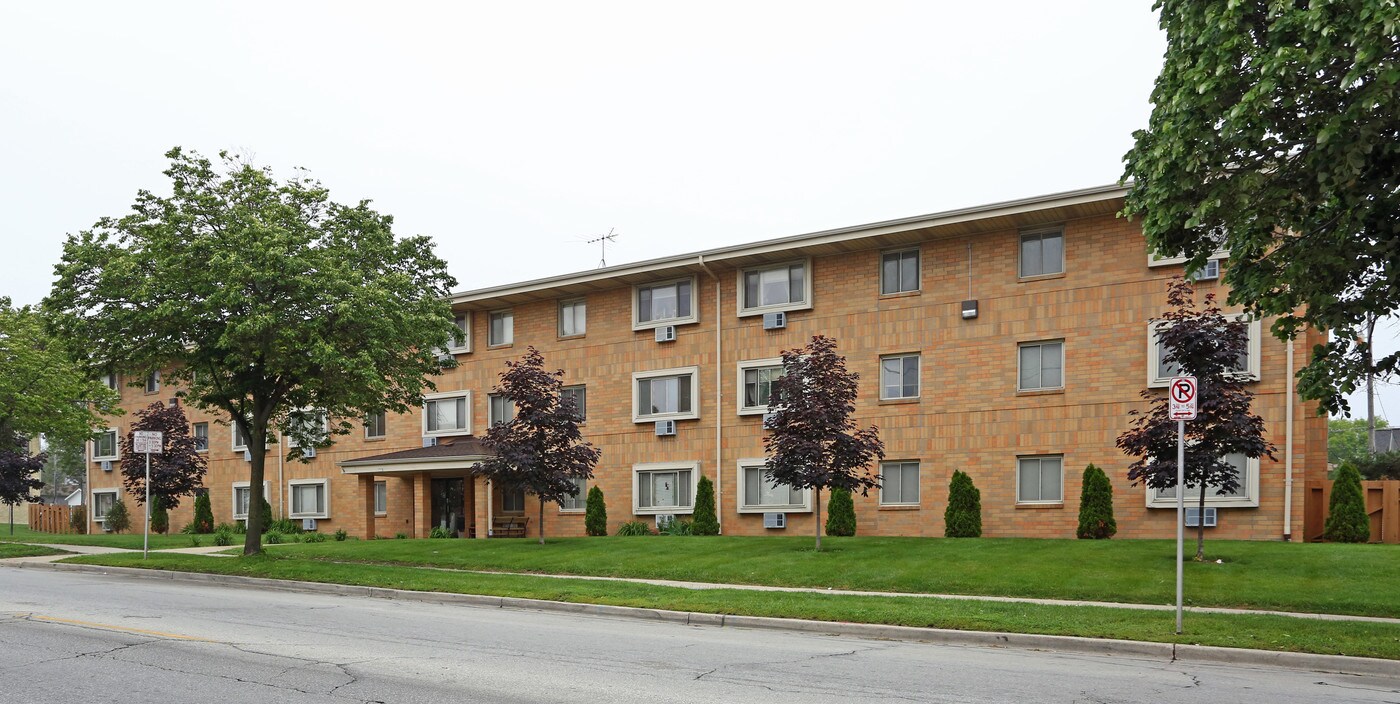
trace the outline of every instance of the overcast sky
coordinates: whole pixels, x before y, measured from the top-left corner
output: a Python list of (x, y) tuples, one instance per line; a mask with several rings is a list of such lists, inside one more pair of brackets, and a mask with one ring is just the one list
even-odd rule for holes
[[(395, 217), (397, 233), (432, 235), (462, 290), (593, 268), (601, 252), (583, 241), (615, 229), (609, 264), (1116, 182), (1134, 130), (1147, 124), (1150, 93), (1166, 43), (1148, 2), (751, 2), (736, 3), (382, 3), (7, 3), (0, 7), (0, 201), (4, 214), (0, 294), (33, 304), (47, 293), (64, 236), (128, 209), (138, 188), (163, 189), (164, 151), (177, 144), (212, 156), (222, 149), (238, 151), (285, 174), (305, 166), (343, 203), (365, 198)], [(1400, 390), (1391, 389), (1383, 404), (1400, 416)]]

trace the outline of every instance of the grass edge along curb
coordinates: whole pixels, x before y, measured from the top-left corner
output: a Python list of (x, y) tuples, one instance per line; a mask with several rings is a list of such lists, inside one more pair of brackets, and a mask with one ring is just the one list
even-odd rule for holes
[[(689, 611), (655, 607), (497, 595), (470, 594), (461, 592), (408, 590), (372, 584), (346, 584), (324, 581), (304, 581), (287, 577), (256, 577), (155, 566), (134, 568), (99, 564), (105, 556), (83, 556), (62, 562), (24, 565), (76, 571), (119, 574), (181, 581), (249, 585), (285, 590), (386, 598), (437, 603), (451, 603), (557, 611), (681, 622), (693, 625), (746, 626), (954, 644), (1055, 649), (1104, 654), (1132, 655), (1147, 652), (1170, 653), (1169, 658), (1195, 658), (1207, 663), (1260, 664), (1342, 673), (1400, 676), (1400, 654), (1375, 657), (1286, 650), (1262, 650), (1245, 646), (1178, 643), (1158, 640), (1067, 635), (1054, 633), (1021, 633), (972, 628), (950, 628), (759, 615), (739, 615), (710, 611)], [(1081, 614), (1096, 611), (1095, 607), (1039, 607)], [(664, 619), (656, 614), (682, 614)], [(861, 599), (857, 597), (825, 597), (840, 599)], [(1289, 617), (1260, 617), (1268, 620)]]

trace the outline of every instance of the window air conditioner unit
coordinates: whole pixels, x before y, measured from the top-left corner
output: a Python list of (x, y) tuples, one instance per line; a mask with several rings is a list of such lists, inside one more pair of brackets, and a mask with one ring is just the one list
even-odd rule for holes
[(245, 450), (243, 454), (243, 458), (245, 462), (251, 462), (251, 454), (250, 450)]
[(1208, 261), (1201, 269), (1189, 275), (1187, 278), (1192, 281), (1213, 280), (1219, 279), (1220, 275), (1220, 260), (1213, 259)]
[(761, 419), (761, 423), (762, 427), (767, 428), (771, 428), (770, 424), (774, 417), (774, 413), (769, 412), (762, 414)]
[(763, 313), (763, 330), (774, 330), (786, 328), (786, 312)]
[(316, 457), (317, 452), (315, 447), (307, 447), (302, 449), (302, 456), (308, 459)]
[(786, 529), (786, 514), (777, 512), (765, 512), (763, 515), (764, 529)]
[(655, 514), (655, 520), (656, 528), (659, 530), (664, 530), (675, 521), (675, 514)]
[[(1202, 525), (1200, 519), (1200, 507), (1187, 507), (1185, 510), (1184, 525), (1187, 527), (1198, 527)], [(1204, 527), (1217, 527), (1217, 507), (1206, 507), (1204, 510)]]
[(113, 468), (112, 465), (112, 461), (108, 460), (102, 460), (100, 463), (100, 467), (102, 471), (107, 472), (111, 472)]
[(437, 356), (438, 360), (444, 362), (452, 361), (454, 359), (454, 355), (448, 351), (444, 350), (439, 350)]
[(426, 436), (422, 438), (422, 447), (426, 448), (431, 447), (437, 446), (438, 442), (438, 438)]
[(303, 530), (308, 531), (315, 531), (317, 527), (317, 520), (313, 518), (304, 518), (302, 524)]
[(676, 327), (672, 324), (655, 328), (655, 340), (659, 343), (670, 342), (676, 340)]
[(672, 436), (676, 435), (676, 422), (673, 420), (662, 420), (655, 423), (655, 434), (658, 436)]

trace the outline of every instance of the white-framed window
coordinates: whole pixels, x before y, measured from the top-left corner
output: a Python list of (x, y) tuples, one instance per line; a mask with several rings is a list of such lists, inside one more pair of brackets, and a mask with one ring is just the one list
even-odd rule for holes
[(288, 482), (291, 505), (290, 512), (290, 518), (312, 518), (323, 519), (329, 517), (328, 494), (328, 479), (309, 479), (307, 480), (293, 480)]
[(588, 488), (586, 479), (576, 477), (571, 479), (578, 489), (578, 493), (574, 497), (565, 496), (560, 503), (560, 512), (583, 512), (586, 508), (586, 496)]
[(520, 488), (502, 488), (502, 513), (523, 513), (525, 509), (526, 491), (523, 487)]
[(386, 437), (387, 431), (387, 413), (384, 411), (380, 411), (367, 415), (364, 422), (364, 434), (366, 439), (378, 439)]
[(110, 460), (119, 460), (120, 449), (118, 438), (118, 430), (114, 428), (101, 431), (94, 435), (92, 443), (92, 457), (93, 461)]
[[(1205, 505), (1223, 507), (1259, 507), (1259, 484), (1260, 464), (1258, 459), (1249, 458), (1240, 453), (1226, 456), (1227, 461), (1233, 465), (1240, 477), (1238, 490), (1223, 495), (1218, 493), (1218, 486), (1207, 484)], [(1176, 487), (1163, 489), (1148, 489), (1146, 493), (1147, 497), (1147, 506), (1151, 508), (1176, 508)], [(1185, 492), (1185, 502), (1188, 507), (1196, 505), (1199, 500), (1199, 486), (1188, 485)]]
[(582, 336), (586, 333), (587, 321), (586, 323), (587, 313), (586, 299), (571, 299), (559, 302), (559, 328), (558, 333), (560, 337)]
[(756, 415), (768, 412), (771, 399), (772, 382), (783, 375), (784, 369), (781, 358), (769, 358), (765, 359), (741, 361), (738, 365), (738, 415)]
[(738, 272), (739, 316), (759, 315), (766, 312), (785, 311), (812, 308), (811, 288), (811, 260), (802, 260), (742, 269)]
[(1021, 343), (1018, 346), (1018, 391), (1058, 390), (1064, 388), (1064, 344), (1062, 340)]
[[(1149, 248), (1148, 253), (1148, 267), (1156, 267), (1185, 264), (1188, 259), (1182, 252), (1172, 256), (1160, 256)], [(1211, 255), (1209, 259), (1226, 259), (1229, 255), (1229, 250), (1222, 246)], [(1222, 230), (1214, 233), (1214, 239), (1223, 245), (1226, 233)]]
[[(248, 441), (246, 436), (235, 422), (231, 426), (232, 450), (238, 453), (242, 453), (248, 449)], [(269, 431), (266, 445), (270, 445), (272, 440), (271, 435)], [(252, 423), (249, 419), (248, 423)]]
[(1026, 278), (1064, 273), (1064, 236), (1062, 227), (1054, 227), (1021, 232), (1020, 238), (1019, 277)]
[(667, 419), (694, 419), (699, 417), (697, 404), (699, 395), (698, 382), (698, 367), (686, 367), (633, 373), (633, 421), (639, 423)]
[(920, 391), (920, 354), (887, 355), (880, 358), (881, 373), (880, 378), (880, 400), (886, 400), (918, 398)]
[(471, 351), (471, 316), (470, 312), (466, 312), (454, 315), (454, 323), (461, 332), (463, 336), (463, 342), (459, 345), (454, 341), (449, 344), (448, 351), (453, 354), (467, 353)]
[(566, 386), (561, 389), (561, 400), (566, 399), (572, 399), (580, 423), (586, 422), (587, 416), (587, 392), (586, 385), (576, 385)]
[[(1148, 367), (1147, 371), (1149, 388), (1157, 388), (1166, 387), (1172, 378), (1180, 374), (1180, 367), (1174, 363), (1168, 363), (1163, 360), (1163, 352), (1158, 335), (1159, 331), (1169, 326), (1166, 322), (1159, 321), (1148, 324), (1147, 334), (1148, 346), (1147, 353)], [(1262, 325), (1258, 319), (1250, 319), (1245, 313), (1225, 314), (1225, 317), (1235, 321), (1247, 321), (1248, 341), (1246, 354), (1239, 359), (1234, 371), (1243, 378), (1250, 381), (1258, 381), (1260, 377), (1261, 343)]]
[(1017, 458), (1017, 504), (1063, 504), (1063, 457), (1058, 455), (1052, 456), (1029, 456)]
[(659, 462), (633, 465), (633, 514), (638, 515), (647, 515), (673, 513), (682, 514), (692, 513), (693, 509), (695, 490), (699, 475), (699, 462)]
[[(232, 516), (234, 520), (247, 520), (251, 501), (250, 482), (246, 481), (232, 483)], [(270, 483), (264, 480), (263, 491), (263, 499), (270, 501)], [(263, 526), (265, 531), (268, 527)]]
[(883, 252), (881, 256), (880, 281), (880, 295), (887, 295), (917, 291), (921, 289), (920, 249), (914, 249)]
[(766, 459), (762, 458), (750, 458), (738, 460), (738, 513), (780, 512), (789, 513), (812, 512), (812, 498), (810, 490), (795, 488), (785, 484), (778, 484), (765, 476)]
[(100, 523), (104, 523), (106, 514), (116, 502), (119, 492), (115, 489), (104, 489), (102, 490), (92, 490), (91, 494), (92, 508), (92, 517), (95, 522)]
[(666, 325), (675, 325), (699, 322), (693, 295), (696, 285), (695, 276), (676, 280), (633, 286), (633, 330), (641, 330)]
[(509, 310), (490, 312), (489, 319), (488, 346), (500, 346), (513, 344), (513, 311)]
[(472, 425), (471, 410), (471, 391), (458, 391), (424, 395), (423, 435), (431, 437), (470, 434)]
[(110, 372), (102, 375), (101, 379), (105, 386), (111, 390), (120, 393), (120, 379), (118, 374), (114, 372)]
[[(315, 436), (317, 445), (329, 436), (328, 414), (322, 410), (313, 411), (305, 410), (310, 416), (299, 421), (289, 419), (289, 425), (298, 432), (310, 432)], [(283, 435), (286, 441), (287, 446), (292, 448), (299, 447), (299, 442), (291, 432), (284, 432)]]
[(145, 393), (156, 393), (160, 391), (161, 385), (161, 375), (159, 370), (154, 370), (147, 375), (145, 381)]
[(377, 516), (387, 515), (387, 482), (382, 480), (374, 482), (374, 511)]
[(920, 463), (916, 461), (888, 461), (880, 463), (881, 480), (880, 505), (916, 506), (920, 504)]
[(514, 418), (515, 414), (515, 406), (512, 400), (507, 397), (503, 394), (489, 394), (488, 422), (491, 425), (508, 422)]
[(192, 425), (192, 437), (196, 452), (207, 452), (209, 448), (209, 422), (197, 422)]

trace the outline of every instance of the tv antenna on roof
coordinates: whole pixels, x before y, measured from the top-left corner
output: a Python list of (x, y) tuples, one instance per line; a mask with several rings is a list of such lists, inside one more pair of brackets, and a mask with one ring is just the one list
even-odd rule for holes
[(609, 233), (593, 239), (587, 240), (587, 244), (600, 243), (600, 260), (598, 268), (604, 268), (606, 265), (606, 244), (610, 241), (615, 241), (617, 236), (614, 232), (615, 228), (610, 228)]

